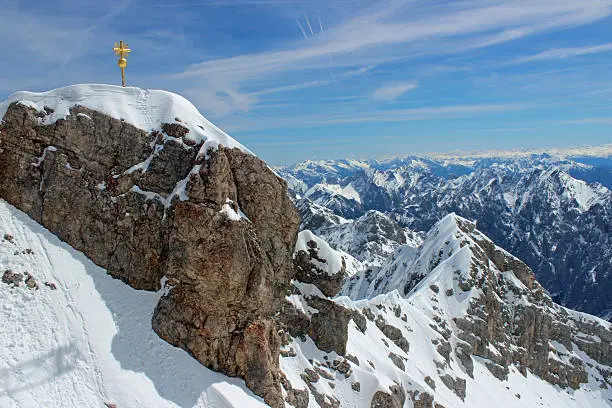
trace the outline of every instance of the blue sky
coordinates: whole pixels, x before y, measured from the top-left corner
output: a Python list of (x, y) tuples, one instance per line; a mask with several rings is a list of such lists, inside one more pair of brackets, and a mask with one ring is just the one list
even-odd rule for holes
[(612, 0), (469, 0), (465, 1), (261, 0), (95, 1), (83, 0), (33, 1), (0, 0), (0, 100), (17, 90), (40, 91), (75, 83), (121, 83), (111, 46), (121, 38), (133, 48), (128, 67), (128, 84), (148, 88), (166, 89), (186, 96), (211, 120), (272, 164), (286, 164), (300, 160), (349, 157), (363, 158), (444, 151), (591, 145), (612, 143)]

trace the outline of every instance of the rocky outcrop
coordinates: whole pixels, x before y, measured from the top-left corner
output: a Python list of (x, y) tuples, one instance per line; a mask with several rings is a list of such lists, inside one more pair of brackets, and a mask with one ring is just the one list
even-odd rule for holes
[(376, 392), (373, 397), (370, 404), (370, 408), (399, 408), (403, 407), (406, 399), (406, 395), (404, 389), (399, 385), (394, 385), (389, 388), (390, 389), (390, 393), (379, 391)]
[[(471, 301), (465, 317), (453, 319), (461, 340), (454, 351), (469, 376), (473, 376), (473, 365), (469, 354), (487, 359), (486, 366), (497, 379), (506, 380), (509, 372), (509, 367), (514, 364), (525, 374), (527, 369), (550, 383), (566, 388), (578, 389), (581, 384), (589, 381), (589, 376), (583, 360), (573, 357), (578, 348), (595, 362), (608, 367), (612, 360), (612, 331), (594, 317), (570, 311), (554, 303), (534, 277), (534, 273), (527, 265), (495, 245), (487, 238), (474, 230), (474, 225), (462, 219), (457, 219), (457, 226), (465, 234), (473, 239), (475, 244), (471, 246), (473, 256), (468, 277), (458, 279), (462, 291), (478, 293)], [(602, 381), (609, 381), (602, 375)], [(454, 381), (448, 388), (454, 388)]]
[(186, 350), (210, 369), (244, 378), (250, 388), (274, 407), (283, 406), (278, 370), (279, 340), (276, 319), (292, 275), (292, 255), (300, 222), (298, 213), (289, 199), (285, 182), (277, 176), (258, 158), (237, 148), (204, 149), (203, 142), (195, 143), (188, 136), (190, 130), (179, 122), (162, 125), (160, 131), (143, 131), (121, 120), (81, 106), (72, 107), (67, 117), (48, 124), (43, 119), (51, 113), (16, 103), (9, 106), (0, 128), (0, 197), (17, 207), (116, 277), (137, 289), (158, 290), (165, 276), (167, 292), (158, 303), (153, 319), (153, 329), (165, 340)]
[(346, 261), (338, 252), (334, 250), (323, 240), (306, 230), (301, 232), (299, 240), (294, 256), (294, 260), (295, 278), (300, 282), (313, 284), (318, 287), (325, 296), (332, 297), (336, 295), (342, 287), (346, 274)]

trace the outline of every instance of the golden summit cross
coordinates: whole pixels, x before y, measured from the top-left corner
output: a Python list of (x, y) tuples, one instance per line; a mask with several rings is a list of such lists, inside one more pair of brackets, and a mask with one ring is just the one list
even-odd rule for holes
[(122, 81), (122, 86), (125, 87), (126, 85), (126, 80), (125, 69), (127, 65), (127, 56), (132, 50), (128, 48), (128, 44), (120, 40), (119, 44), (115, 43), (115, 47), (112, 49), (119, 58), (118, 65), (121, 69)]

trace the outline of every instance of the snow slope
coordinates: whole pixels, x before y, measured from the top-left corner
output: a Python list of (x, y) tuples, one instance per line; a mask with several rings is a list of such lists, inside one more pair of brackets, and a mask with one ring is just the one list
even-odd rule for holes
[(12, 94), (4, 101), (0, 101), (0, 118), (3, 118), (9, 105), (15, 101), (35, 108), (41, 112), (46, 107), (49, 114), (41, 119), (41, 124), (47, 125), (64, 118), (69, 114), (69, 109), (77, 104), (122, 120), (138, 128), (146, 131), (159, 130), (162, 123), (173, 123), (178, 122), (190, 130), (188, 137), (197, 144), (204, 140), (203, 152), (210, 148), (215, 148), (220, 144), (229, 148), (239, 148), (246, 152), (250, 151), (202, 116), (194, 105), (181, 96), (167, 91), (157, 90), (146, 90), (134, 87), (125, 87), (97, 84), (78, 84), (56, 89), (47, 92), (37, 93), (23, 91)]
[[(458, 224), (470, 225), (468, 221), (452, 214), (444, 218), (430, 231), (422, 245), (398, 258), (397, 268), (386, 268), (368, 281), (367, 274), (355, 276), (346, 282), (344, 296), (333, 299), (335, 303), (366, 316), (360, 328), (356, 320), (349, 321), (346, 360), (334, 352), (324, 353), (316, 347), (311, 339), (293, 339), (280, 363), (294, 389), (307, 389), (312, 397), (318, 393), (332, 406), (349, 407), (368, 407), (375, 391), (389, 393), (390, 387), (402, 387), (406, 396), (405, 408), (415, 406), (412, 401), (422, 401), (425, 408), (426, 393), (435, 398), (435, 403), (448, 408), (533, 407), (599, 408), (612, 407), (612, 391), (608, 385), (609, 368), (594, 361), (573, 340), (570, 349), (555, 341), (549, 341), (549, 360), (567, 363), (582, 359), (590, 379), (575, 390), (554, 385), (535, 375), (528, 367), (523, 374), (516, 364), (510, 364), (506, 380), (498, 379), (487, 367), (500, 353), (490, 341), (488, 345), (490, 359), (472, 355), (462, 360), (458, 350), (466, 344), (459, 325), (460, 321), (471, 314), (470, 302), (479, 303), (484, 292), (477, 285), (465, 291), (461, 283), (472, 276), (486, 271), (512, 288), (500, 301), (512, 311), (534, 299), (512, 269), (501, 273), (491, 261), (482, 258), (482, 247), (488, 239), (476, 230), (467, 234)], [(578, 321), (592, 322), (610, 330), (610, 324), (598, 318), (569, 310), (551, 303), (541, 311), (552, 316), (569, 316), (567, 322), (571, 327)], [(420, 274), (421, 280), (406, 294), (400, 294), (407, 279)], [(305, 305), (314, 291), (308, 291), (303, 285), (298, 287)], [(464, 398), (451, 385), (463, 382)], [(511, 255), (496, 247), (507, 259), (514, 259)], [(469, 370), (464, 363), (467, 359), (473, 367)], [(308, 307), (309, 316), (318, 312)], [(354, 285), (362, 283), (362, 290)], [(313, 376), (317, 381), (308, 382)], [(601, 339), (590, 339), (597, 343)]]
[[(38, 282), (38, 290), (28, 289), (24, 283), (14, 288), (0, 281), (0, 408), (55, 407), (69, 408), (102, 407), (104, 403), (114, 403), (118, 408), (163, 407), (265, 407), (261, 400), (250, 392), (241, 380), (233, 379), (208, 370), (185, 352), (166, 343), (153, 332), (150, 323), (154, 308), (162, 294), (136, 290), (108, 276), (106, 272), (13, 207), (0, 199), (0, 239), (8, 233), (15, 238), (0, 240), (0, 275), (8, 269), (18, 273), (30, 272)], [(44, 282), (55, 283), (57, 291), (45, 286)]]

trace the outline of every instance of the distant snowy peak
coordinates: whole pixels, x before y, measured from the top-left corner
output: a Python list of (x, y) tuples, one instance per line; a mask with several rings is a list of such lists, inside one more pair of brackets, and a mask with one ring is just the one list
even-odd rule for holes
[(27, 92), (23, 91), (12, 94), (5, 100), (0, 103), (0, 119), (3, 118), (10, 104), (15, 102), (29, 106), (47, 114), (40, 119), (42, 125), (47, 125), (66, 118), (74, 106), (82, 106), (87, 108), (124, 121), (144, 131), (161, 130), (163, 123), (170, 124), (177, 123), (187, 128), (189, 132), (186, 137), (195, 144), (204, 143), (204, 149), (215, 148), (220, 145), (230, 148), (237, 148), (250, 153), (247, 149), (202, 116), (195, 106), (182, 96), (170, 92), (159, 90), (146, 90), (134, 87), (125, 87), (97, 84), (83, 84), (64, 87), (41, 93)]
[(608, 189), (601, 185), (597, 184), (589, 184), (584, 181), (575, 179), (565, 172), (557, 168), (553, 168), (543, 172), (539, 179), (539, 182), (536, 188), (546, 188), (551, 196), (558, 196), (564, 201), (574, 202), (580, 211), (588, 211), (594, 204), (602, 204), (612, 199), (612, 194)]
[(340, 249), (352, 255), (367, 266), (378, 266), (388, 258), (398, 246), (403, 245), (418, 246), (421, 241), (421, 237), (409, 229), (402, 227), (386, 215), (375, 210), (370, 210), (357, 219), (342, 223), (327, 223), (315, 231), (335, 248)]
[(343, 197), (349, 200), (353, 200), (360, 204), (361, 200), (359, 194), (350, 183), (345, 186), (341, 186), (337, 184), (318, 184), (309, 189), (304, 195), (304, 196), (312, 199), (313, 196), (316, 196), (319, 191), (327, 192), (330, 195), (338, 195)]
[(519, 260), (495, 244), (477, 229), (475, 223), (452, 213), (445, 217), (432, 227), (419, 247), (401, 246), (387, 260), (374, 275), (369, 271), (363, 271), (347, 281), (341, 293), (356, 299), (370, 298), (396, 290), (405, 297), (423, 280), (432, 274), (438, 276), (449, 274), (448, 279), (457, 279), (456, 273), (467, 274), (484, 264), (493, 264), (503, 257), (506, 266), (512, 265), (516, 269), (512, 271), (522, 283), (533, 282), (534, 278), (533, 272)]

